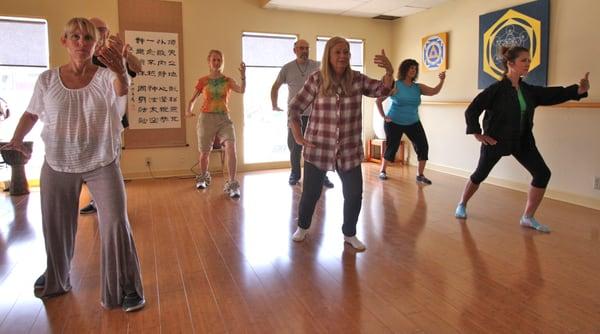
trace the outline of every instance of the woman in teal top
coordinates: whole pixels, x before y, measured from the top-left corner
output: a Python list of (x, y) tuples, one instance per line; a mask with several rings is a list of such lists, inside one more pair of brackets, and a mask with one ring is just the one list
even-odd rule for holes
[(386, 97), (378, 98), (376, 102), (379, 112), (384, 119), (384, 128), (386, 135), (386, 148), (382, 162), (379, 178), (383, 180), (387, 179), (386, 168), (389, 162), (394, 162), (395, 156), (400, 145), (401, 137), (405, 133), (410, 140), (417, 154), (418, 160), (418, 174), (416, 178), (417, 182), (430, 185), (432, 182), (423, 174), (428, 156), (428, 144), (426, 136), (418, 115), (418, 108), (421, 103), (421, 95), (433, 96), (440, 92), (445, 79), (445, 72), (440, 72), (439, 77), (440, 81), (437, 86), (432, 87), (419, 83), (415, 82), (418, 76), (418, 63), (412, 59), (406, 59), (401, 64), (399, 68), (398, 79), (390, 95), (392, 102), (391, 106), (386, 115), (384, 113), (382, 104)]

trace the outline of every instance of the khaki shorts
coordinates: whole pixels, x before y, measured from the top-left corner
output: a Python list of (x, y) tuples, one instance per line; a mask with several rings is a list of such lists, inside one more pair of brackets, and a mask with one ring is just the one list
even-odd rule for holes
[(229, 115), (224, 113), (208, 113), (200, 112), (198, 116), (197, 128), (198, 148), (200, 152), (207, 152), (211, 151), (214, 143), (216, 142), (222, 144), (228, 140), (235, 142), (235, 136), (233, 124), (229, 117)]

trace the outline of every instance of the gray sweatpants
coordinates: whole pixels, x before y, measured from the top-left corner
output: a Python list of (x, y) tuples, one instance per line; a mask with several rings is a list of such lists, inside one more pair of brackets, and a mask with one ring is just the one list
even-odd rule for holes
[(42, 222), (47, 256), (46, 281), (45, 288), (36, 290), (36, 297), (47, 297), (68, 292), (71, 288), (69, 273), (74, 250), (79, 212), (78, 205), (82, 185), (85, 181), (97, 205), (101, 246), (101, 301), (104, 306), (110, 308), (120, 306), (125, 294), (136, 292), (143, 298), (143, 292), (140, 269), (136, 249), (127, 215), (126, 195), (118, 159), (107, 166), (83, 173), (68, 173), (55, 171), (45, 161), (40, 177), (41, 193)]

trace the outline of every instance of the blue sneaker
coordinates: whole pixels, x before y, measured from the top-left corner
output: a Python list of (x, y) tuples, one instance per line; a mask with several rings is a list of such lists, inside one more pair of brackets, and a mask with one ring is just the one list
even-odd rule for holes
[(520, 225), (524, 227), (531, 228), (541, 232), (548, 233), (550, 233), (550, 228), (546, 225), (540, 224), (534, 217), (530, 217), (522, 216), (520, 220)]
[(455, 211), (455, 217), (461, 219), (466, 219), (467, 217), (466, 206), (463, 204), (458, 204), (458, 205)]

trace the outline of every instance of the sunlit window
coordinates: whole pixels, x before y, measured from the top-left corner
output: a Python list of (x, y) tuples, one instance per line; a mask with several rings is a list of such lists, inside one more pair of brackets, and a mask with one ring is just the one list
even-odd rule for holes
[[(282, 66), (294, 59), (293, 45), (298, 38), (294, 35), (270, 34), (244, 32), (242, 39), (243, 61), (245, 62), (247, 83), (244, 99), (244, 163), (260, 163), (285, 161), (289, 160), (289, 154), (287, 146), (287, 110), (280, 112), (273, 111), (270, 98), (271, 88)], [(278, 96), (278, 105), (283, 109), (287, 109), (287, 89), (280, 89)]]
[[(0, 77), (0, 98), (6, 101), (5, 104), (10, 111), (10, 117), (0, 121), (0, 141), (6, 141), (10, 140), (20, 117), (26, 109), (32, 95), (36, 80), (40, 73), (49, 68), (49, 57), (47, 25), (47, 21), (10, 17), (0, 17)], [(24, 140), (35, 142), (32, 158), (26, 166), (27, 177), (30, 183), (38, 179), (44, 155), (44, 145), (40, 138), (41, 126), (39, 122)], [(10, 173), (8, 168), (1, 168), (0, 173), (0, 181), (6, 181), (10, 179)]]
[[(364, 41), (357, 39), (346, 39), (350, 45), (350, 55), (351, 53), (350, 64), (352, 69), (360, 72), (364, 74)], [(331, 38), (327, 37), (317, 37), (316, 46), (316, 59), (321, 61), (326, 43)]]

